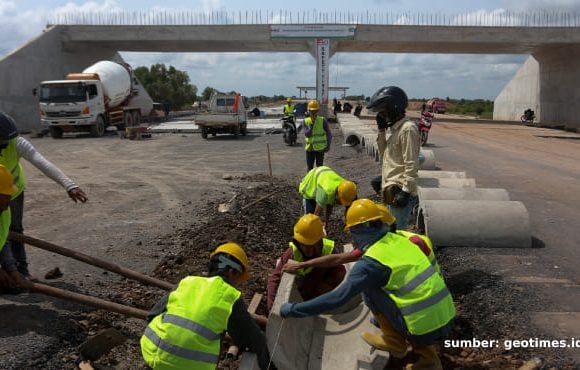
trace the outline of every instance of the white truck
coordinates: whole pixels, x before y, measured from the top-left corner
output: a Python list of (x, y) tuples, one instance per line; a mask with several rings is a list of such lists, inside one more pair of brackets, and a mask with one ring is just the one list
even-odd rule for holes
[(128, 127), (139, 126), (142, 116), (148, 116), (153, 109), (153, 101), (136, 79), (129, 65), (108, 61), (100, 61), (87, 68), (81, 73), (69, 73), (64, 80), (43, 81), (40, 86), (39, 99), (41, 118), (41, 126), (49, 129), (52, 138), (61, 138), (64, 132), (70, 132), (89, 131), (93, 137), (103, 136), (106, 128), (113, 125), (120, 131)]
[(219, 133), (233, 134), (236, 137), (247, 134), (247, 110), (249, 107), (246, 97), (239, 94), (230, 94), (214, 93), (210, 99), (208, 111), (194, 114), (194, 122), (200, 129), (202, 137), (206, 140), (209, 134), (213, 136)]

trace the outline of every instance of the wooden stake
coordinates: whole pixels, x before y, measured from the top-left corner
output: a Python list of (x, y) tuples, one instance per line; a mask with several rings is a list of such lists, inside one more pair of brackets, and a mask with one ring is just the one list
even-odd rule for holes
[(269, 172), (269, 176), (272, 177), (272, 169), (270, 153), (270, 146), (268, 142), (267, 144), (267, 154), (268, 160)]

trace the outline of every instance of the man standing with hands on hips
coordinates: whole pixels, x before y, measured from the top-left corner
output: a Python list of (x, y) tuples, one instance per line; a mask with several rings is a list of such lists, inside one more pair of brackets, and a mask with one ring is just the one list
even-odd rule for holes
[(410, 217), (417, 200), (417, 185), (420, 145), (420, 136), (416, 125), (406, 117), (405, 110), (409, 101), (406, 94), (401, 88), (394, 86), (387, 86), (379, 89), (371, 98), (367, 109), (377, 113), (376, 119), (379, 131), (377, 140), (379, 148), (379, 154), (382, 159), (382, 179), (381, 190), (383, 201), (397, 221), (398, 229), (405, 230), (408, 226)]

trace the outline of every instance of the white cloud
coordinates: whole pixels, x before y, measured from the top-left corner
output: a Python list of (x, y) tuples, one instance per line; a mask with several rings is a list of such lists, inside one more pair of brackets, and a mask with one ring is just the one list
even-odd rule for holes
[(0, 16), (4, 16), (12, 12), (15, 8), (15, 3), (12, 1), (0, 0)]

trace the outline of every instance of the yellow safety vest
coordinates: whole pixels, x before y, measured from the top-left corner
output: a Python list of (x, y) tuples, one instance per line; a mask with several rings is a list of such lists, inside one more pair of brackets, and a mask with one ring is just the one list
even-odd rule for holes
[[(322, 256), (331, 255), (334, 249), (335, 244), (334, 241), (324, 238), (323, 239)], [(302, 253), (298, 247), (292, 242), (290, 242), (289, 245), (293, 250), (293, 254), (292, 259), (298, 262), (304, 262), (304, 257)], [(310, 273), (314, 268), (310, 267), (308, 268), (302, 268), (296, 271), (296, 275), (303, 277)]]
[(328, 205), (334, 205), (336, 201), (335, 197), (339, 184), (345, 180), (330, 168), (326, 166), (320, 166), (309, 171), (299, 184), (299, 192), (305, 199), (315, 199), (315, 195), (317, 187), (321, 188), (327, 194)]
[(23, 170), (20, 164), (20, 158), (17, 153), (16, 146), (16, 138), (10, 140), (6, 148), (2, 149), (0, 153), (0, 164), (4, 165), (12, 173), (13, 181), (18, 190), (12, 197), (13, 200), (20, 195), (24, 190), (25, 181), (24, 174)]
[(227, 328), (228, 321), (234, 304), (242, 293), (218, 276), (209, 278), (190, 276), (181, 280), (177, 289), (170, 293), (166, 312), (155, 317), (149, 324), (140, 340), (141, 348), (143, 357), (148, 366), (155, 370), (197, 369), (206, 370), (215, 370), (218, 361), (220, 349), (220, 336)]
[(327, 146), (327, 137), (326, 132), (324, 129), (324, 120), (321, 116), (317, 116), (313, 126), (312, 125), (312, 118), (308, 117), (304, 119), (304, 123), (308, 126), (312, 128), (312, 133), (310, 137), (305, 137), (305, 151), (313, 150), (314, 151), (323, 151)]
[(285, 105), (284, 108), (284, 115), (287, 116), (294, 116), (294, 109), (295, 109), (294, 105)]
[(452, 297), (446, 286), (442, 276), (437, 272), (423, 252), (405, 237), (390, 232), (366, 250), (364, 255), (373, 259), (392, 270), (388, 283), (383, 288), (395, 304), (402, 315), (410, 335), (423, 335), (434, 331), (448, 324), (455, 316), (455, 309)]
[(9, 230), (11, 223), (11, 212), (10, 208), (8, 208), (0, 213), (0, 253), (6, 243), (8, 236)]
[(421, 238), (425, 243), (428, 249), (427, 253), (424, 252), (428, 258), (431, 264), (435, 267), (436, 271), (440, 273), (441, 270), (436, 259), (431, 240), (425, 235), (423, 235), (401, 230), (397, 230), (396, 233), (410, 240), (414, 236)]

